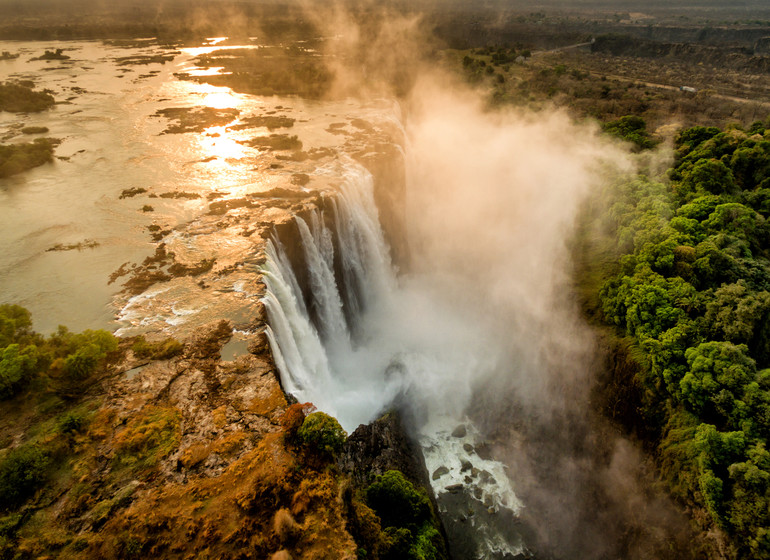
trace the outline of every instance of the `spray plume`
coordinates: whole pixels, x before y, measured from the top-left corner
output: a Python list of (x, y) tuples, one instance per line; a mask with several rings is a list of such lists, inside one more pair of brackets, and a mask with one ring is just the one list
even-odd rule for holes
[[(525, 552), (528, 545), (557, 558), (602, 558), (611, 555), (644, 558), (655, 551), (665, 527), (679, 527), (680, 519), (666, 500), (648, 497), (635, 478), (642, 461), (635, 449), (612, 431), (597, 427), (588, 402), (596, 365), (595, 340), (582, 320), (571, 291), (572, 273), (569, 244), (582, 202), (611, 173), (633, 170), (628, 154), (599, 135), (597, 126), (573, 123), (563, 112), (489, 111), (477, 93), (411, 55), (425, 52), (414, 32), (420, 29), (420, 17), (393, 18), (391, 12), (366, 12), (367, 26), (337, 5), (317, 21), (342, 25), (325, 29), (335, 50), (336, 91), (368, 96), (402, 93), (406, 143), (408, 242), (412, 250), (409, 269), (397, 276), (377, 222), (368, 173), (350, 163), (337, 170), (348, 177), (334, 211), (334, 228), (320, 214), (299, 225), (313, 284), (313, 305), (321, 309), (313, 326), (299, 295), (286, 288), (298, 288), (279, 247), (272, 247), (267, 276), (273, 343), (283, 373), (301, 400), (312, 400), (338, 417), (347, 429), (372, 420), (389, 407), (398, 406), (412, 422), (430, 471), (444, 473), (433, 481), (457, 556), (503, 558)], [(459, 505), (442, 499), (457, 482), (465, 484), (467, 500), (489, 505), (490, 517), (479, 516), (472, 537), (479, 546), (462, 550)], [(365, 304), (353, 323), (345, 324), (342, 310), (359, 291)], [(336, 236), (350, 277), (334, 277), (334, 248), (329, 239)], [(468, 481), (466, 464), (472, 461), (475, 468), (494, 476)], [(475, 453), (486, 437), (493, 437), (492, 457)], [(632, 552), (620, 535), (631, 527), (638, 533)], [(528, 529), (515, 528), (510, 514), (523, 518)]]

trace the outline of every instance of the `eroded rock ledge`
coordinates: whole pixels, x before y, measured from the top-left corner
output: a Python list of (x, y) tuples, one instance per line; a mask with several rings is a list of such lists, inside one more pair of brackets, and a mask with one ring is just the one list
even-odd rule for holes
[[(58, 501), (38, 513), (48, 527), (64, 526), (68, 536), (61, 557), (118, 558), (308, 558), (352, 559), (363, 549), (373, 558), (391, 558), (393, 542), (366, 504), (366, 487), (388, 471), (398, 470), (431, 501), (432, 524), (440, 529), (426, 467), (394, 412), (353, 432), (336, 461), (298, 443), (287, 429), (290, 399), (283, 393), (264, 330), (266, 318), (260, 270), (268, 237), (278, 235), (291, 251), (301, 251), (293, 217), (325, 207), (336, 189), (333, 180), (315, 174), (304, 160), (296, 166), (289, 163), (274, 187), (237, 198), (209, 198), (210, 211), (189, 223), (157, 234), (157, 254), (136, 265), (125, 265), (115, 277), (129, 276), (120, 304), (124, 305), (125, 338), (142, 332), (150, 341), (169, 334), (185, 342), (181, 354), (168, 360), (143, 361), (126, 350), (114, 376), (102, 379), (93, 393), (103, 395), (97, 419), (87, 434), (89, 448), (78, 485), (64, 490)], [(405, 246), (395, 237), (402, 229), (404, 176), (403, 161), (394, 144), (384, 142), (384, 132), (373, 126), (364, 134), (356, 131), (346, 142), (346, 151), (374, 173), (378, 204), (390, 237), (405, 255)], [(27, 555), (47, 554), (55, 545), (31, 533), (19, 543)], [(228, 344), (236, 337), (248, 352), (222, 358)], [(442, 557), (448, 557), (442, 529), (435, 539)], [(172, 320), (183, 309), (194, 310), (185, 321)], [(301, 172), (303, 181), (291, 180)]]

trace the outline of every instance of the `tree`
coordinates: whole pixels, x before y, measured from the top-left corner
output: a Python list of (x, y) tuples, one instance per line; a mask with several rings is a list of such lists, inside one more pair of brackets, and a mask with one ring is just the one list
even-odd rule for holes
[(737, 182), (743, 189), (748, 190), (754, 189), (768, 174), (770, 170), (770, 142), (765, 141), (755, 142), (752, 140), (748, 140), (732, 154), (730, 161), (730, 165)]
[(735, 462), (738, 458), (743, 456), (747, 443), (746, 435), (743, 431), (721, 432), (712, 425), (703, 423), (696, 428), (693, 443), (694, 448), (698, 453), (697, 466), (699, 474), (698, 479), (698, 484), (704, 504), (715, 522), (720, 526), (725, 527), (724, 509), (725, 493), (725, 480), (727, 476), (727, 466)]
[(401, 472), (396, 470), (389, 470), (377, 478), (366, 490), (366, 502), (381, 518), (383, 527), (404, 527), (412, 529), (415, 534), (415, 530), (431, 519), (430, 503), (426, 495), (415, 488), (413, 484), (407, 480)]
[(717, 127), (711, 127), (696, 126), (681, 131), (678, 135), (675, 141), (677, 148), (684, 148), (688, 152), (699, 146), (702, 143), (712, 138), (721, 132)]
[(307, 415), (297, 433), (298, 440), (303, 444), (314, 449), (327, 456), (333, 456), (341, 450), (347, 437), (347, 435), (336, 419), (320, 411)]
[(36, 346), (28, 346), (21, 350), (18, 344), (11, 344), (0, 351), (0, 399), (6, 399), (14, 396), (29, 380), (34, 373), (36, 373), (39, 360), (39, 354)]
[(716, 413), (726, 420), (731, 420), (734, 426), (740, 419), (741, 406), (736, 403), (743, 397), (743, 388), (756, 378), (756, 369), (754, 360), (749, 357), (746, 345), (735, 345), (729, 342), (708, 341), (687, 350), (685, 354), (689, 369), (680, 382), (681, 397), (693, 412), (701, 417)]
[(29, 334), (32, 323), (30, 312), (21, 306), (9, 304), (2, 304), (0, 307), (0, 348), (5, 347), (12, 343), (17, 342), (24, 336)]
[(39, 489), (46, 480), (49, 458), (41, 449), (33, 445), (25, 445), (10, 451), (0, 464), (0, 509), (11, 509), (19, 506)]
[(677, 210), (677, 216), (693, 219), (701, 222), (709, 217), (719, 205), (729, 201), (728, 197), (709, 194), (700, 196), (681, 206)]
[(720, 194), (735, 192), (736, 188), (735, 180), (732, 172), (728, 166), (718, 159), (710, 158), (712, 159), (699, 159), (688, 173), (683, 174), (682, 185), (685, 192)]
[(737, 344), (747, 344), (751, 354), (761, 365), (767, 364), (770, 359), (770, 303), (770, 291), (754, 292), (750, 290), (746, 281), (742, 279), (736, 283), (725, 285), (715, 291), (713, 299), (707, 304), (704, 319), (710, 333), (714, 338), (721, 339)]
[(639, 150), (648, 149), (654, 147), (656, 143), (650, 138), (646, 128), (646, 123), (643, 118), (635, 115), (626, 115), (617, 120), (606, 123), (603, 126), (604, 131), (614, 136), (633, 143)]
[(764, 240), (764, 219), (753, 210), (739, 203), (734, 202), (718, 205), (705, 221), (703, 221), (703, 226), (712, 233), (723, 233), (732, 235), (746, 242), (754, 248), (759, 250)]
[(745, 557), (767, 560), (770, 559), (770, 455), (764, 443), (758, 443), (749, 448), (746, 461), (733, 463), (729, 468), (729, 477), (732, 484), (733, 498), (727, 508), (727, 520), (740, 537), (739, 542)]

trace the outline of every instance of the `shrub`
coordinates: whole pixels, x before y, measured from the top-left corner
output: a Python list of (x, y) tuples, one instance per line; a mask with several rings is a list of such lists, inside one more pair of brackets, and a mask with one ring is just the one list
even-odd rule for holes
[(14, 396), (24, 385), (36, 371), (39, 361), (39, 354), (35, 346), (29, 346), (21, 350), (19, 344), (11, 344), (0, 351), (0, 399), (6, 399)]
[(431, 525), (425, 524), (417, 536), (411, 551), (412, 556), (419, 560), (438, 560), (443, 557), (439, 552), (441, 543), (443, 542), (442, 536), (436, 528)]
[(2, 304), (0, 307), (0, 348), (19, 341), (25, 335), (29, 334), (31, 325), (31, 316), (30, 312), (21, 306), (10, 304)]
[(177, 409), (148, 406), (130, 421), (126, 427), (115, 436), (114, 446), (116, 451), (116, 460), (119, 464), (142, 467), (153, 467), (177, 446), (180, 438), (180, 430), (181, 414)]
[(59, 346), (59, 351), (66, 354), (63, 360), (62, 367), (66, 382), (71, 385), (86, 379), (94, 373), (99, 362), (105, 358), (109, 352), (114, 352), (118, 347), (118, 340), (109, 332), (102, 330), (86, 330), (79, 334), (73, 334), (60, 327), (59, 332), (52, 337), (52, 344)]
[(638, 149), (648, 149), (654, 147), (656, 143), (650, 138), (646, 128), (646, 122), (640, 117), (633, 115), (626, 115), (617, 120), (606, 123), (603, 126), (604, 131), (612, 135), (635, 144)]
[(44, 483), (47, 477), (47, 468), (49, 464), (49, 458), (40, 448), (34, 445), (25, 445), (10, 451), (0, 464), (0, 508), (9, 509), (17, 507), (34, 494)]
[(424, 493), (415, 488), (413, 484), (406, 479), (400, 471), (390, 470), (379, 476), (366, 490), (366, 502), (380, 517), (384, 527), (404, 526), (416, 528), (431, 520), (431, 510), (428, 498)]
[(384, 560), (394, 560), (411, 559), (410, 550), (413, 539), (412, 533), (409, 529), (402, 527), (389, 527), (384, 531), (388, 538), (387, 549), (383, 556)]
[(273, 529), (281, 544), (287, 544), (293, 541), (296, 537), (298, 533), (299, 527), (290, 512), (287, 509), (283, 508), (277, 511), (273, 520)]
[(70, 411), (60, 417), (58, 424), (58, 428), (60, 433), (67, 435), (73, 434), (81, 431), (85, 426), (87, 422), (87, 418), (85, 414), (77, 411)]
[(300, 442), (304, 445), (315, 449), (321, 453), (327, 455), (333, 455), (339, 452), (342, 448), (347, 437), (347, 435), (336, 419), (322, 412), (315, 412), (306, 416), (301, 426), (297, 432), (297, 436)]

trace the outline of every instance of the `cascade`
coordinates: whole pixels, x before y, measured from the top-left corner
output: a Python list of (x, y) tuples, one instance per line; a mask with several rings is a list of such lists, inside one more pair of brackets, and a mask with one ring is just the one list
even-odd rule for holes
[(269, 321), (267, 332), (284, 389), (302, 402), (313, 402), (317, 408), (335, 416), (348, 432), (375, 419), (388, 409), (397, 406), (414, 418), (415, 428), (455, 555), (464, 558), (511, 558), (526, 552), (519, 536), (510, 530), (521, 506), (501, 463), (481, 457), (474, 452), (481, 435), (464, 412), (473, 391), (465, 371), (494, 369), (494, 356), (468, 320), (436, 291), (434, 278), (396, 274), (374, 202), (372, 176), (362, 166), (347, 162), (340, 171), (345, 178), (336, 196), (308, 216), (295, 218), (302, 247), (292, 263), (280, 238), (269, 241), (263, 275), (268, 290), (264, 299)]

